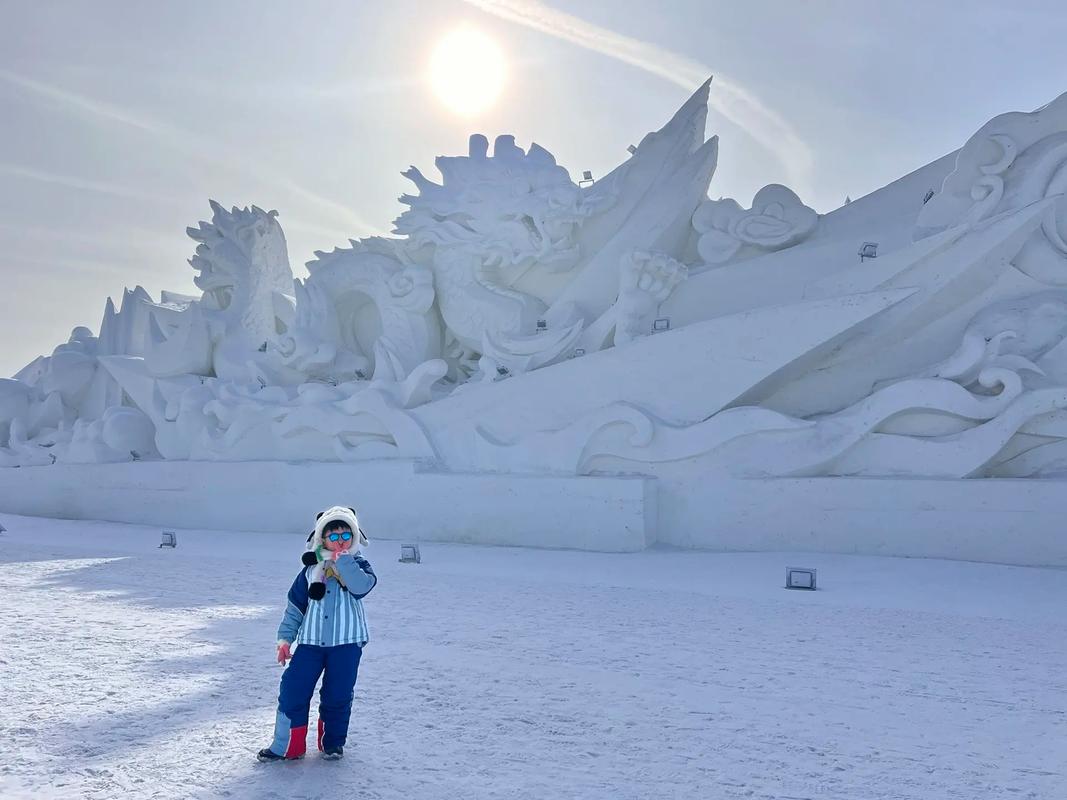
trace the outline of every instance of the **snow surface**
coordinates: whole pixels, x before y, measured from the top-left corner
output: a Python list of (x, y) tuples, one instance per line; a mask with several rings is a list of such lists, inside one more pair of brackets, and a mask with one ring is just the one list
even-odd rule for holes
[[(258, 765), (253, 753), (269, 742), (280, 667), (273, 663), (275, 632), (304, 535), (178, 531), (178, 549), (158, 550), (158, 528), (4, 516), (0, 544), (0, 604), (5, 610), (0, 665), (0, 798), (318, 798), (808, 798), (853, 800), (1067, 798), (1067, 571), (956, 562), (810, 554), (713, 554), (655, 550), (633, 555), (424, 544), (422, 565), (399, 565), (397, 542), (374, 541), (367, 552), (382, 580), (366, 602), (372, 637), (362, 667), (345, 760)], [(782, 588), (786, 565), (818, 567), (820, 592), (791, 592)]]

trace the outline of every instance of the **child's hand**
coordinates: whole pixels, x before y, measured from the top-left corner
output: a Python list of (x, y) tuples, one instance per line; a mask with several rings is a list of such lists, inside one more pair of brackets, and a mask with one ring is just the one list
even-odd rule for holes
[(284, 666), (288, 660), (292, 657), (291, 652), (291, 643), (282, 641), (284, 642), (279, 642), (277, 650), (277, 659), (280, 664)]

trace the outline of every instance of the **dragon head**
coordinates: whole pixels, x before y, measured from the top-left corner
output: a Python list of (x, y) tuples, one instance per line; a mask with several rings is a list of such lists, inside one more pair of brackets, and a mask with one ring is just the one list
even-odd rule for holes
[(289, 263), (285, 237), (274, 210), (267, 212), (257, 207), (227, 210), (212, 199), (213, 216), (211, 223), (201, 221), (198, 228), (188, 227), (187, 234), (199, 244), (189, 263), (199, 273), (194, 279), (194, 284), (204, 292), (202, 303), (209, 309), (241, 313), (255, 292), (272, 290), (285, 294), (293, 293), (293, 277)]
[(399, 200), (409, 207), (394, 221), (395, 233), (408, 236), (417, 247), (428, 244), (459, 248), (478, 255), (487, 265), (507, 268), (539, 264), (557, 272), (575, 265), (579, 254), (573, 235), (582, 222), (599, 208), (545, 149), (533, 143), (527, 153), (515, 145), (513, 136), (497, 136), (493, 156), (489, 156), (486, 136), (471, 135), (468, 156), (438, 157), (435, 163), (443, 179), (440, 185), (428, 179), (414, 166), (403, 174), (419, 189), (419, 195), (403, 195)]

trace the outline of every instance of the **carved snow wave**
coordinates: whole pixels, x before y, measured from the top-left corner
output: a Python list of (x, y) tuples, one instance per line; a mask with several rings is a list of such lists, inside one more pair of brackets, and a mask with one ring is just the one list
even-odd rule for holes
[[(618, 469), (625, 463), (654, 464), (700, 459), (702, 467), (736, 477), (759, 477), (914, 474), (919, 463), (925, 476), (962, 478), (975, 474), (994, 459), (1021, 426), (1041, 415), (1067, 407), (1067, 387), (1024, 391), (1021, 377), (1010, 369), (996, 368), (983, 371), (978, 380), (981, 387), (1000, 390), (994, 395), (980, 395), (944, 378), (920, 378), (904, 380), (881, 389), (843, 411), (808, 421), (758, 407), (731, 408), (693, 425), (671, 425), (628, 403), (614, 403), (562, 429), (533, 433), (505, 443), (484, 429), (478, 429), (478, 455), (491, 468), (519, 471), (562, 471), (579, 474)], [(961, 432), (940, 436), (902, 435), (879, 432), (887, 422), (911, 416), (920, 421), (929, 414), (949, 417), (970, 426)]]

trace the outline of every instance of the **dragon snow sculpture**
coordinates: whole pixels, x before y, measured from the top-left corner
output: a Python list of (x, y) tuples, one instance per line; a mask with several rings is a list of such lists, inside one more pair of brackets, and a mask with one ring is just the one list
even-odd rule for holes
[(291, 382), (300, 376), (285, 373), (266, 353), (294, 319), (294, 287), (284, 235), (275, 211), (267, 212), (257, 207), (227, 210), (211, 200), (212, 220), (187, 229), (188, 235), (198, 243), (190, 264), (197, 273), (193, 282), (202, 292), (201, 298), (153, 306), (151, 333), (146, 346), (146, 362), (153, 374), (161, 377), (185, 374), (211, 375), (232, 381)]
[[(157, 302), (140, 287), (107, 304), (98, 335), (77, 327), (68, 341), (0, 385), (0, 466), (135, 460), (422, 459), (456, 470), (557, 472), (635, 471), (669, 480), (683, 469), (739, 477), (855, 475), (1038, 476), (1067, 468), (1067, 159), (1067, 95), (1030, 114), (1005, 114), (984, 125), (954, 158), (923, 169), (941, 188), (918, 200), (905, 180), (823, 216), (778, 183), (761, 188), (748, 209), (733, 201), (707, 199), (718, 156), (717, 137), (705, 138), (709, 84), (704, 84), (659, 131), (648, 133), (617, 168), (595, 182), (576, 182), (543, 146), (519, 147), (511, 136), (471, 136), (467, 154), (436, 159), (437, 178), (412, 167), (402, 174), (414, 185), (390, 236), (356, 240), (307, 262), (307, 276), (295, 280), (278, 214), (255, 206), (227, 209), (212, 200), (211, 219), (188, 229), (197, 297), (163, 292)], [(857, 266), (857, 247), (869, 238), (883, 241), (878, 258)]]
[(584, 221), (610, 204), (612, 198), (582, 191), (547, 150), (534, 143), (527, 152), (516, 146), (512, 136), (500, 136), (495, 140), (493, 156), (488, 155), (488, 140), (482, 135), (471, 136), (468, 156), (439, 158), (435, 161), (443, 183), (430, 182), (415, 166), (404, 173), (419, 190), (417, 195), (404, 194), (399, 200), (410, 207), (395, 222), (395, 232), (408, 238), (409, 252), (427, 248), (433, 252), (423, 257), (432, 268), (439, 309), (450, 334), (466, 349), (480, 353), (484, 342), (511, 334), (535, 334), (537, 319), (544, 319), (548, 306), (541, 297), (512, 288), (530, 269), (548, 274), (566, 272), (577, 264), (581, 254), (574, 235)]

